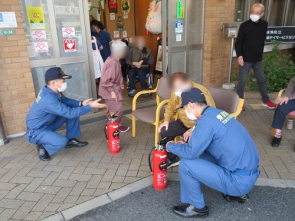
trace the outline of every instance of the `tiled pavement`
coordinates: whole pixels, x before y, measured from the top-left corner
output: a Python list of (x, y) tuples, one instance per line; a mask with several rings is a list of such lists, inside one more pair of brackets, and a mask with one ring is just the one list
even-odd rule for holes
[[(42, 162), (38, 158), (35, 146), (28, 143), (24, 137), (11, 139), (10, 143), (0, 148), (0, 220), (38, 220), (116, 189), (150, 175), (147, 159), (148, 154), (154, 142), (154, 126), (138, 121), (137, 138), (131, 138), (130, 132), (121, 135), (121, 141), (122, 151), (116, 155), (111, 155), (108, 151), (103, 131), (104, 121), (87, 124), (82, 126), (83, 139), (90, 142), (88, 147), (64, 150), (55, 155), (50, 162)], [(270, 147), (270, 126), (273, 114), (273, 110), (253, 110), (247, 105), (247, 110), (240, 115), (238, 119), (247, 128), (254, 140), (259, 150), (261, 158), (261, 177), (267, 178), (290, 179), (295, 180), (295, 153), (293, 149), (295, 145), (294, 129), (288, 130), (284, 129), (282, 145), (277, 149)], [(248, 99), (247, 104), (260, 103), (260, 99)], [(124, 122), (130, 125), (131, 121), (125, 116)], [(177, 173), (176, 167), (171, 172)]]

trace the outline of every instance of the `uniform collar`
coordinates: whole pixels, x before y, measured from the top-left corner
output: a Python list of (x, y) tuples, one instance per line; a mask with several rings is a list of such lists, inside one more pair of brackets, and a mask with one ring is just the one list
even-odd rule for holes
[(44, 85), (44, 91), (46, 94), (50, 94), (57, 97), (59, 99), (61, 99), (62, 94), (61, 92), (61, 96), (46, 85), (45, 87)]

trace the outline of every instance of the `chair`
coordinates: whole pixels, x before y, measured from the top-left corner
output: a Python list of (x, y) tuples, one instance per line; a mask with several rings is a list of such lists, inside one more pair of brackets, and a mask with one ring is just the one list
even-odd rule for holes
[[(295, 110), (293, 111), (292, 111), (285, 116), (289, 118), (295, 119)], [(281, 89), (283, 90), (280, 90), (279, 94), (278, 92), (278, 97), (281, 97), (285, 90), (286, 89)], [(276, 135), (275, 134), (275, 128), (272, 128), (271, 133), (272, 136)]]
[[(153, 124), (155, 127), (155, 146), (159, 140), (159, 137), (158, 128), (162, 122), (162, 120), (164, 116), (164, 112), (165, 110), (164, 105), (168, 103), (170, 98), (171, 92), (170, 88), (168, 84), (168, 80), (166, 77), (162, 77), (162, 78), (158, 80), (157, 86), (155, 89), (151, 90), (147, 90), (139, 92), (134, 96), (132, 104), (132, 137), (136, 137), (136, 119), (140, 120), (144, 122)], [(146, 108), (136, 109), (136, 104), (138, 97), (144, 94), (148, 94), (150, 93), (156, 93), (156, 106), (148, 107)]]
[(209, 90), (215, 102), (216, 108), (223, 110), (229, 113), (236, 119), (241, 112), (244, 104), (244, 99), (239, 98), (239, 96), (235, 93), (234, 92), (222, 89), (214, 88), (215, 87), (210, 87)]

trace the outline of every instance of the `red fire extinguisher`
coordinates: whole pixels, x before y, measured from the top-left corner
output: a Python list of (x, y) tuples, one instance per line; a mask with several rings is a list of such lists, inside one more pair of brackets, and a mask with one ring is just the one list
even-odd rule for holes
[(119, 128), (119, 124), (115, 120), (116, 117), (114, 113), (110, 113), (110, 117), (105, 127), (105, 135), (108, 142), (108, 144), (109, 150), (111, 154), (116, 154), (120, 152), (120, 145)]
[[(165, 148), (165, 146), (167, 142), (166, 137), (158, 142), (157, 146), (153, 147), (149, 155), (149, 165), (151, 172), (153, 181), (153, 185), (156, 190), (164, 190), (167, 186), (167, 152)], [(151, 163), (151, 156), (152, 154), (152, 159), (153, 163)]]

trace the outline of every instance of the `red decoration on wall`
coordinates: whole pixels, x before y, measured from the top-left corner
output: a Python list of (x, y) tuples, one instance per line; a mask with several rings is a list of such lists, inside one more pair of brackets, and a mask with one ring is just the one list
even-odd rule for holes
[(109, 12), (112, 13), (117, 13), (117, 0), (108, 0)]

